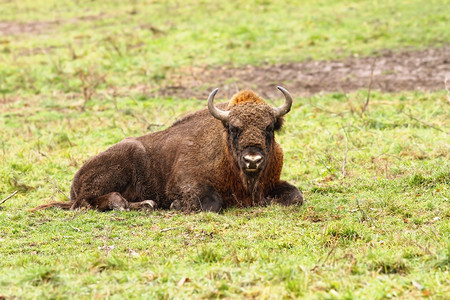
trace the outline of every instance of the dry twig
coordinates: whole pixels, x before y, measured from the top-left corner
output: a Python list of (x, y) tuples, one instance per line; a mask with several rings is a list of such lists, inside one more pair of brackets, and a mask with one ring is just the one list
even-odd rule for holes
[(328, 253), (324, 261), (323, 261), (321, 266), (323, 267), (328, 260), (331, 255), (337, 247), (337, 243), (336, 242)]
[(447, 92), (447, 101), (450, 105), (450, 89), (447, 83), (449, 81), (449, 77), (446, 76), (445, 80), (444, 81), (445, 88)]
[(98, 87), (105, 81), (106, 75), (102, 75), (96, 72), (92, 69), (85, 70), (81, 70), (77, 71), (76, 75), (77, 75), (82, 84), (82, 93), (84, 101), (81, 110), (84, 111), (88, 102), (89, 102), (94, 95)]
[(422, 121), (416, 118), (410, 114), (405, 112), (402, 112), (411, 119), (426, 126), (434, 129), (448, 134), (447, 132), (435, 126), (428, 123)]
[(341, 117), (345, 116), (344, 115), (344, 112), (334, 112), (326, 109), (317, 105), (313, 104), (311, 100), (309, 100), (309, 105), (312, 106), (312, 107), (324, 112), (327, 113)]
[(117, 43), (112, 37), (108, 37), (104, 40), (109, 43), (120, 57), (124, 56), (123, 55), (122, 52), (117, 44)]
[(82, 230), (78, 228), (71, 225), (70, 226), (71, 228), (79, 232)]
[(177, 227), (168, 227), (170, 228), (165, 228), (160, 230), (160, 234), (161, 233), (177, 229)]
[(364, 114), (369, 104), (371, 92), (373, 81), (373, 75), (375, 67), (376, 58), (374, 58), (374, 59), (371, 66), (371, 75), (368, 89), (368, 93), (367, 96), (366, 101), (362, 109), (361, 114)]
[(14, 192), (1, 201), (0, 202), (0, 206), (8, 200), (14, 196), (19, 192), (17, 191)]
[(349, 142), (347, 133), (344, 127), (342, 127), (343, 130), (345, 135), (346, 143), (346, 147), (344, 155), (344, 157), (342, 165), (342, 175), (344, 179), (346, 177), (346, 173), (345, 169), (346, 165), (348, 150), (349, 152), (348, 145)]
[(59, 187), (56, 182), (51, 182), (50, 178), (47, 178), (48, 182), (54, 187), (56, 191), (62, 194), (66, 199), (70, 200), (70, 199)]
[(361, 211), (362, 217), (361, 216), (361, 221), (363, 222), (367, 220), (367, 216), (364, 210), (361, 208), (358, 198), (356, 198), (356, 200), (357, 206), (359, 211)]

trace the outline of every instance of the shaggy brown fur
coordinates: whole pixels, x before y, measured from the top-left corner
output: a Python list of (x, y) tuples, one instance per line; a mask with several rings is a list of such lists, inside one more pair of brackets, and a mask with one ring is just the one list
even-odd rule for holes
[[(205, 109), (188, 115), (165, 130), (135, 138), (128, 138), (89, 159), (74, 176), (70, 196), (71, 202), (55, 202), (36, 207), (38, 209), (56, 206), (64, 209), (91, 208), (101, 210), (153, 208), (157, 206), (166, 209), (170, 208), (186, 211), (216, 211), (233, 206), (248, 206), (265, 204), (273, 200), (285, 205), (302, 204), (303, 199), (299, 189), (280, 179), (283, 162), (283, 153), (281, 147), (275, 142), (274, 131), (280, 129), (283, 122), (282, 117), (275, 118), (271, 107), (252, 91), (244, 91), (235, 95), (227, 105), (223, 104), (216, 106), (230, 111), (229, 120), (223, 122), (216, 119)], [(261, 155), (264, 160), (256, 172), (244, 167), (244, 154)]]
[(253, 92), (248, 90), (244, 90), (234, 95), (227, 106), (228, 110), (233, 107), (242, 103), (246, 102), (250, 102), (258, 104), (265, 104), (264, 100), (257, 95)]

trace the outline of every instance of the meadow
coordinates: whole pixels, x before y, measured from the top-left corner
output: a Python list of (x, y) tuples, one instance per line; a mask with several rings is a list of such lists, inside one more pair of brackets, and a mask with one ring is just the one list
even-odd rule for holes
[[(55, 200), (66, 201), (74, 174), (86, 159), (128, 136), (137, 136), (166, 128), (185, 114), (206, 107), (206, 98), (165, 95), (160, 88), (171, 84), (171, 76), (192, 67), (262, 65), (310, 60), (334, 60), (358, 56), (373, 56), (384, 50), (401, 51), (444, 47), (450, 44), (448, 1), (269, 1), (74, 1), (1, 1), (0, 13), (0, 201), (17, 192), (0, 205), (0, 299), (131, 298), (258, 298), (378, 299), (391, 298), (419, 298), (446, 299), (450, 295), (449, 264), (450, 247), (449, 238), (449, 111), (450, 93), (444, 86), (432, 90), (388, 92), (367, 88), (350, 91), (339, 91), (303, 96), (300, 91), (292, 90), (294, 104), (283, 129), (276, 137), (285, 153), (283, 177), (300, 188), (306, 199), (303, 206), (284, 207), (275, 205), (242, 209), (232, 208), (220, 213), (185, 214), (165, 210), (130, 212), (63, 211), (58, 209), (30, 212), (34, 206)], [(273, 105), (282, 101), (279, 95), (267, 100)], [(228, 100), (219, 93), (217, 102)]]

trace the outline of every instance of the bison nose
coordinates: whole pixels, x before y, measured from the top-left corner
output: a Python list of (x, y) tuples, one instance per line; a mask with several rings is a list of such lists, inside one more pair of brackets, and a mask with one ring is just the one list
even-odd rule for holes
[(260, 166), (263, 161), (263, 157), (259, 154), (248, 154), (243, 157), (245, 164), (247, 170), (256, 170)]

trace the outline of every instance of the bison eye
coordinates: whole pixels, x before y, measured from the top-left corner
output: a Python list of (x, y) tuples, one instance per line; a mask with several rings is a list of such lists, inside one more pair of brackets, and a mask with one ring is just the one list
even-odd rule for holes
[(230, 123), (229, 127), (229, 130), (230, 134), (234, 136), (238, 136), (241, 130), (237, 127), (233, 126)]
[(268, 133), (272, 133), (274, 130), (274, 125), (272, 124), (268, 125), (266, 128), (266, 132)]

